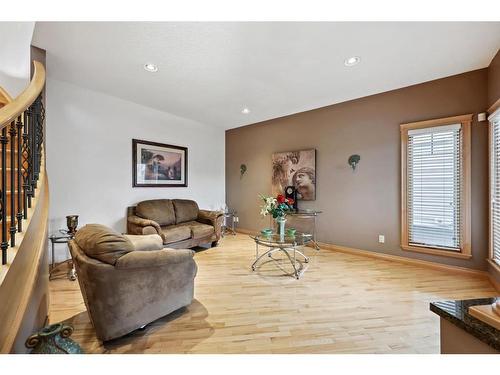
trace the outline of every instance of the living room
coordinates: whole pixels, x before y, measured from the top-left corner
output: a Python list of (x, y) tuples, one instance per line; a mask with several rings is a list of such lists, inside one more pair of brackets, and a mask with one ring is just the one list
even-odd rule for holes
[(4, 143), (0, 142), (0, 178), (2, 266), (0, 277), (1, 318), (10, 323), (0, 328), (0, 346), (5, 353), (212, 354), (338, 354), (403, 354), (498, 354), (500, 347), (500, 235), (496, 204), (500, 131), (500, 22), (459, 16), (443, 22), (287, 22), (238, 22), (187, 22), (177, 21), (77, 22), (64, 15), (56, 22), (35, 16), (28, 22), (0, 22), (0, 32), (8, 47), (0, 57), (0, 114)]

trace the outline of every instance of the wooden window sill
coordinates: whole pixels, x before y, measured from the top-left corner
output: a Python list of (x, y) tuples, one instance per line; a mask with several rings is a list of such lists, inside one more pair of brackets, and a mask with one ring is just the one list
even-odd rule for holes
[(462, 259), (468, 259), (472, 258), (472, 254), (463, 252), (457, 252), (446, 250), (435, 248), (425, 247), (406, 245), (401, 245), (401, 248), (406, 251), (410, 251), (428, 254), (441, 256), (457, 258)]
[(499, 265), (498, 261), (491, 259), (487, 259), (488, 262), (499, 275), (500, 275), (500, 263)]

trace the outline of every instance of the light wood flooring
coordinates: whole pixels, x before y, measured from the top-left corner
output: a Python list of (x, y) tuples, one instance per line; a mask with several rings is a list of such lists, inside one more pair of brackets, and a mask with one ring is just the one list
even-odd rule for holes
[(219, 247), (197, 252), (195, 258), (199, 268), (195, 283), (195, 299), (191, 305), (153, 323), (143, 330), (104, 344), (97, 340), (82, 299), (78, 284), (61, 277), (50, 282), (51, 298), (49, 318), (51, 323), (65, 321), (73, 325), (75, 330), (72, 336), (87, 353), (362, 353), (439, 353), (439, 317), (429, 310), (429, 302), (439, 300), (477, 298), (497, 295), (487, 280), (382, 260), (325, 250), (317, 252), (309, 247), (306, 251), (312, 258), (300, 280), (287, 276), (270, 261), (253, 273), (250, 268), (255, 256), (255, 244), (247, 235), (239, 234), (225, 237)]

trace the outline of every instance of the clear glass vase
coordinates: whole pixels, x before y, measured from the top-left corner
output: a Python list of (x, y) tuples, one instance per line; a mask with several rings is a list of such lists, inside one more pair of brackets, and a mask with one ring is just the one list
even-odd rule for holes
[(277, 231), (280, 236), (280, 237), (283, 241), (285, 234), (285, 228), (286, 218), (284, 217), (278, 217), (275, 219), (277, 226)]

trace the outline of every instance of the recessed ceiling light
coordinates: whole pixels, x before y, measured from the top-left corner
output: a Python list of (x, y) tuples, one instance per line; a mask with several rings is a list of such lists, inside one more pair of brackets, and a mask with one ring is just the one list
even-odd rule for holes
[(356, 65), (360, 62), (360, 57), (356, 56), (354, 56), (349, 58), (344, 61), (345, 66), (349, 66), (348, 67)]
[(241, 112), (244, 114), (249, 114), (250, 112), (249, 108), (245, 107), (246, 108), (243, 108)]
[(158, 70), (158, 69), (157, 65), (150, 63), (144, 65), (144, 69), (149, 72), (157, 72)]

